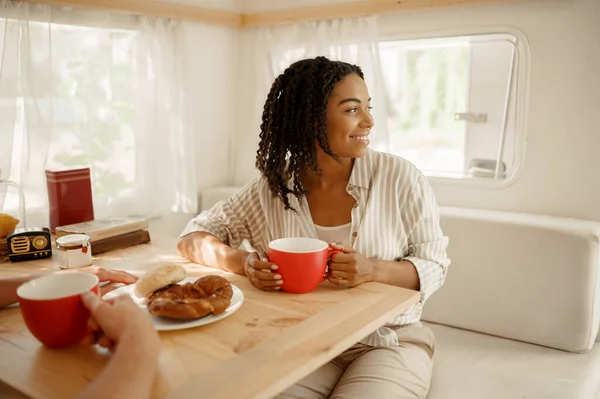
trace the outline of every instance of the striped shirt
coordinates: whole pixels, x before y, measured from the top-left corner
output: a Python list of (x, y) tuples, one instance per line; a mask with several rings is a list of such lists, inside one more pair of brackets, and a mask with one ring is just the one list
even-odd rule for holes
[[(402, 158), (385, 153), (369, 150), (362, 158), (356, 158), (346, 191), (355, 198), (356, 202), (351, 214), (351, 231), (350, 244), (358, 253), (368, 258), (393, 261), (407, 260), (414, 264), (420, 280), (421, 300), (405, 313), (395, 318), (359, 342), (374, 346), (395, 346), (399, 343), (393, 328), (419, 321), (424, 303), (443, 283), (450, 263), (446, 253), (448, 238), (443, 235), (439, 222), (438, 210), (433, 193), (427, 180), (415, 166)], [(290, 194), (290, 205), (298, 211), (285, 210), (282, 201), (271, 194), (266, 179), (260, 176), (248, 183), (236, 194), (203, 212), (188, 223), (181, 236), (197, 231), (210, 233), (229, 245), (236, 248), (246, 239), (258, 252), (267, 252), (269, 242), (275, 239), (287, 237), (304, 237), (319, 238), (306, 200), (300, 201)]]

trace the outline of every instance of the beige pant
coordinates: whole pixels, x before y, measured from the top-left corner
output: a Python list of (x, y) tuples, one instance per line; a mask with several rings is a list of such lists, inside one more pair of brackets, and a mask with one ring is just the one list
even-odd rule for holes
[(395, 347), (373, 347), (358, 343), (280, 394), (275, 398), (282, 399), (315, 399), (319, 398), (344, 399), (369, 399), (373, 398), (382, 399), (425, 398), (429, 389), (431, 380), (433, 357), (435, 350), (435, 339), (432, 330), (418, 323), (396, 329), (399, 345)]

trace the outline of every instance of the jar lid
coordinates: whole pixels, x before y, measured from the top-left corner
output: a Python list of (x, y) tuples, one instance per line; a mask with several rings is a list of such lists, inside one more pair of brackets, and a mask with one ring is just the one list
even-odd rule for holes
[(69, 247), (67, 246), (85, 245), (89, 242), (90, 238), (88, 235), (82, 234), (71, 234), (60, 237), (56, 239), (56, 243), (60, 246)]

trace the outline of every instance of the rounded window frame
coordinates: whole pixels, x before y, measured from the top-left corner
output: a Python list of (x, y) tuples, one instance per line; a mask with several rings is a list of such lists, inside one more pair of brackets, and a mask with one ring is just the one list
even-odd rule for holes
[(511, 26), (498, 25), (485, 27), (438, 30), (413, 31), (405, 33), (381, 33), (379, 39), (383, 41), (437, 39), (451, 38), (469, 36), (498, 35), (506, 34), (514, 36), (516, 40), (515, 47), (517, 51), (519, 61), (516, 68), (516, 82), (515, 88), (516, 102), (515, 107), (516, 113), (514, 126), (516, 131), (515, 140), (515, 165), (511, 174), (502, 179), (498, 179), (483, 177), (448, 177), (432, 175), (423, 172), (430, 183), (442, 186), (459, 186), (471, 188), (478, 188), (501, 189), (513, 185), (522, 175), (525, 163), (528, 125), (531, 53), (529, 40), (523, 31)]

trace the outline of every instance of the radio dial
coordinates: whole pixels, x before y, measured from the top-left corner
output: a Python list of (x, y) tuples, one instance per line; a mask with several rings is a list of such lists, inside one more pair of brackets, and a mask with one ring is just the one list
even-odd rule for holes
[(31, 241), (33, 241), (33, 245), (36, 249), (40, 250), (44, 249), (47, 245), (48, 241), (47, 241), (46, 237), (42, 236), (37, 236)]

